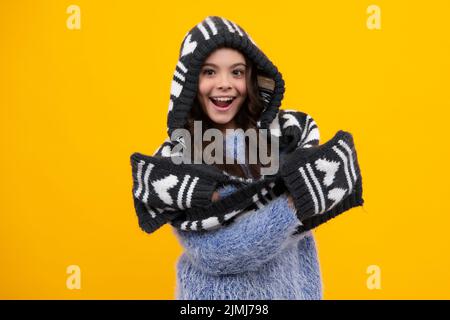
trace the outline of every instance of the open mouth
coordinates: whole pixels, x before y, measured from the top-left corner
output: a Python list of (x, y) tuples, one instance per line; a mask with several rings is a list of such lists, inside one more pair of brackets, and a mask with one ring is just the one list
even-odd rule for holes
[(235, 97), (210, 97), (211, 102), (212, 101), (214, 105), (220, 108), (226, 108), (231, 105), (232, 102), (234, 101)]

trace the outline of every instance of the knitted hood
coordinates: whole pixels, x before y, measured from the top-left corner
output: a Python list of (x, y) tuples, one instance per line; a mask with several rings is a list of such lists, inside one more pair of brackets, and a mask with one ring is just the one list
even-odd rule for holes
[(257, 124), (257, 128), (267, 129), (276, 116), (282, 100), (285, 89), (284, 81), (281, 74), (276, 67), (261, 50), (246, 31), (235, 23), (222, 17), (214, 16), (209, 16), (192, 28), (183, 39), (171, 86), (169, 107), (167, 125), (169, 138), (175, 129), (184, 127), (194, 100), (197, 94), (199, 76), (203, 62), (218, 47), (225, 46), (236, 49), (243, 53), (246, 57), (254, 62), (258, 78), (258, 85), (261, 97), (264, 102), (265, 107)]

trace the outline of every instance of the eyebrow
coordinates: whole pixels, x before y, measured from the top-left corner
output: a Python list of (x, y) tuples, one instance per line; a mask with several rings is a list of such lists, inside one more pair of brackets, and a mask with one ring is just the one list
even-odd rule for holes
[[(248, 66), (244, 63), (236, 63), (230, 66), (230, 68), (232, 68), (239, 65), (244, 65), (242, 66), (246, 67)], [(205, 63), (203, 66), (203, 67), (208, 66), (218, 67), (218, 66), (212, 63)]]

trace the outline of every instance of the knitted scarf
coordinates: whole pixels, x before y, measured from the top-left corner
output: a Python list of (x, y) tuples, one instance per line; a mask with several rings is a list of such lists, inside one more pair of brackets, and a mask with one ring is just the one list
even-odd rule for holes
[[(184, 231), (206, 231), (230, 224), (236, 217), (257, 210), (285, 192), (292, 196), (297, 216), (300, 222), (297, 233), (312, 229), (353, 207), (362, 205), (362, 179), (352, 134), (341, 130), (325, 144), (319, 145), (319, 133), (317, 125), (310, 116), (300, 111), (279, 109), (285, 88), (281, 74), (246, 32), (232, 21), (211, 15), (191, 29), (184, 37), (171, 86), (167, 127), (169, 137), (151, 157), (140, 153), (132, 153), (131, 160), (133, 183), (133, 200), (140, 227), (147, 233), (152, 233), (166, 223)], [(202, 63), (211, 52), (222, 46), (238, 49), (255, 63), (258, 74), (259, 93), (265, 107), (257, 124), (257, 129), (268, 129), (270, 134), (279, 138), (279, 150), (282, 155), (279, 169), (276, 174), (264, 176), (258, 179), (236, 177), (209, 164), (177, 164), (172, 160), (180, 154), (171, 151), (185, 145), (183, 138), (176, 138), (172, 136), (175, 129), (184, 128), (193, 101), (197, 93), (198, 79)], [(235, 185), (236, 191), (218, 201), (212, 202), (212, 193), (225, 185)]]

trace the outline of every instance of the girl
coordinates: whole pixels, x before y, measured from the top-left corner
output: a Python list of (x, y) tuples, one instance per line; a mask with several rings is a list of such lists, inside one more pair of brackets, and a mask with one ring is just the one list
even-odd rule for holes
[[(185, 35), (172, 81), (167, 125), (169, 137), (151, 157), (136, 153), (131, 156), (133, 180), (133, 199), (140, 227), (149, 234), (169, 222), (184, 251), (177, 263), (176, 299), (322, 299), (322, 282), (315, 243), (311, 230), (351, 208), (362, 204), (362, 181), (353, 140), (350, 133), (340, 131), (330, 140), (319, 147), (319, 132), (316, 124), (310, 116), (299, 111), (279, 110), (284, 92), (284, 82), (280, 72), (245, 31), (233, 22), (224, 18), (212, 16), (199, 23)], [(213, 138), (222, 138), (225, 151), (221, 156), (214, 147), (214, 156), (205, 138), (210, 129), (221, 134)], [(245, 140), (247, 133), (257, 131), (256, 140)], [(270, 162), (262, 158), (270, 147)], [(208, 156), (196, 163), (197, 154)], [(279, 172), (269, 173), (266, 169), (280, 168)], [(194, 160), (194, 164), (178, 162), (182, 160)], [(268, 130), (269, 134), (258, 135)]]
[[(177, 299), (321, 299), (323, 294), (320, 271), (314, 238), (310, 231), (300, 235), (294, 235), (298, 222), (292, 200), (288, 193), (274, 199), (259, 209), (238, 218), (226, 228), (205, 232), (174, 231), (185, 251), (177, 262)], [(243, 29), (230, 21), (219, 17), (208, 17), (186, 36), (181, 52), (194, 41), (189, 36), (199, 29), (205, 41), (208, 31), (218, 37), (222, 34), (225, 38), (233, 29), (235, 34), (242, 33), (242, 42), (229, 45), (220, 44), (208, 53), (206, 59), (202, 63), (198, 77), (198, 89), (190, 110), (185, 128), (194, 136), (194, 121), (202, 121), (202, 130), (213, 128), (221, 130), (225, 137), (224, 142), (225, 156), (234, 159), (236, 164), (219, 163), (215, 165), (230, 174), (241, 177), (257, 179), (261, 177), (260, 170), (261, 164), (248, 164), (248, 151), (244, 137), (238, 131), (228, 134), (226, 129), (255, 129), (266, 106), (264, 98), (268, 101), (271, 88), (261, 83), (266, 78), (261, 76), (264, 70), (260, 70), (259, 85), (257, 64), (239, 48), (250, 44), (253, 40), (247, 41)], [(213, 193), (212, 200), (216, 201), (232, 193), (236, 189), (231, 186), (224, 186)], [(177, 83), (172, 86), (172, 99), (176, 94)], [(310, 142), (314, 142), (319, 137), (312, 137)], [(202, 150), (208, 144), (203, 141)], [(238, 159), (238, 154), (245, 155)]]

